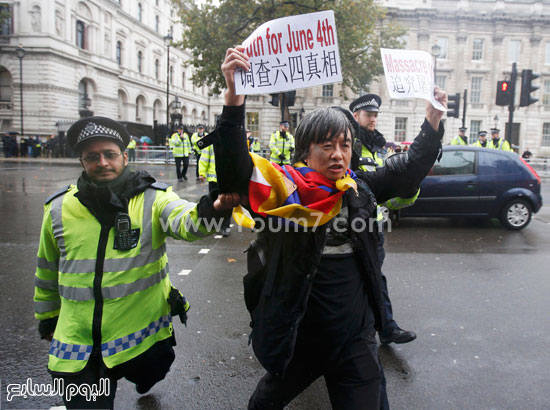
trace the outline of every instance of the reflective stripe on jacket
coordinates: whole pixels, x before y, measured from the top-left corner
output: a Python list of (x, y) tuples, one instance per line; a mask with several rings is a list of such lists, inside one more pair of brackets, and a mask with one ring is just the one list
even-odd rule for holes
[(199, 163), (199, 176), (205, 177), (208, 182), (217, 182), (217, 178), (215, 166), (215, 157), (214, 152), (213, 145), (209, 145), (209, 146), (203, 149), (200, 156)]
[(170, 147), (172, 151), (174, 157), (188, 157), (190, 153), (191, 149), (191, 145), (187, 134), (185, 132), (181, 137), (177, 132), (171, 135), (170, 142)]
[(196, 132), (192, 134), (191, 139), (192, 150), (200, 155), (201, 151), (201, 150), (197, 144), (197, 140), (198, 142), (200, 139), (205, 137), (205, 136), (209, 134), (206, 132), (204, 132), (202, 137), (197, 134), (199, 133)]
[(510, 144), (504, 139), (500, 138), (498, 143), (495, 147), (495, 144), (493, 140), (489, 141), (488, 144), (488, 148), (490, 148), (505, 151), (512, 151), (511, 147), (510, 149)]
[(286, 138), (281, 137), (280, 130), (271, 135), (269, 147), (271, 151), (270, 161), (281, 164), (280, 154), (284, 154), (285, 158), (282, 162), (284, 164), (290, 164), (291, 160), (291, 155), (294, 150), (295, 146), (294, 136), (288, 132), (286, 132)]
[(165, 242), (167, 236), (190, 241), (204, 237), (210, 233), (198, 219), (197, 205), (182, 199), (169, 188), (165, 191), (149, 188), (129, 200), (128, 207), (132, 230), (138, 230), (137, 246), (127, 251), (114, 250), (115, 229), (102, 226), (87, 208), (75, 197), (76, 187), (72, 186), (67, 192), (45, 205), (35, 277), (35, 317), (40, 320), (59, 317), (50, 347), (48, 368), (52, 371), (73, 373), (84, 369), (94, 347), (108, 368), (124, 363), (147, 350), (155, 343), (172, 335), (170, 309), (167, 298), (171, 288), (169, 277)]
[(455, 136), (451, 141), (450, 145), (461, 145), (465, 146), (469, 145), (459, 136)]

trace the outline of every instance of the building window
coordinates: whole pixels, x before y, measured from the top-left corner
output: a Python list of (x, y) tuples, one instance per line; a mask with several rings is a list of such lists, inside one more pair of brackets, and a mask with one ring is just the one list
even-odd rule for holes
[(182, 81), (181, 86), (184, 90), (185, 88), (186, 76), (185, 69), (186, 68), (182, 67), (182, 73), (181, 79)]
[(140, 3), (138, 3), (138, 21), (141, 22), (142, 22), (143, 8), (142, 4)]
[(155, 31), (158, 32), (159, 32), (159, 25), (160, 27), (159, 17), (157, 14), (155, 17)]
[(143, 55), (142, 51), (138, 51), (137, 56), (137, 69), (139, 73), (142, 73)]
[(79, 102), (78, 104), (79, 110), (86, 110), (88, 106), (89, 98), (89, 96), (87, 92), (88, 88), (87, 83), (83, 80), (81, 81), (80, 81), (78, 89), (79, 89)]
[(542, 147), (550, 147), (550, 123), (543, 123), (542, 141), (541, 144)]
[(444, 90), (446, 89), (446, 76), (444, 75), (437, 75), (435, 81), (435, 85)]
[(474, 39), (473, 42), (473, 47), (472, 60), (482, 60), (483, 58), (483, 39)]
[(251, 132), (253, 137), (258, 138), (260, 137), (260, 132), (259, 113), (257, 112), (247, 112), (246, 115), (246, 126)]
[(436, 39), (437, 44), (440, 48), (438, 59), (447, 59), (448, 57), (448, 38), (444, 37), (441, 37)]
[(545, 51), (544, 64), (546, 65), (550, 65), (550, 42), (549, 42), (545, 44)]
[(394, 140), (396, 142), (401, 142), (406, 140), (407, 130), (407, 117), (396, 117), (395, 119)]
[(155, 59), (154, 67), (155, 73), (155, 77), (158, 81), (160, 78), (160, 63), (158, 59)]
[(510, 63), (519, 62), (521, 47), (521, 41), (519, 40), (510, 40), (508, 46), (508, 62)]
[(7, 36), (12, 34), (12, 17), (11, 12), (10, 5), (6, 4), (0, 4), (0, 36)]
[(481, 129), (481, 123), (483, 123), (479, 120), (471, 120), (470, 125), (470, 131), (469, 140), (470, 142), (474, 142), (478, 140), (478, 134)]
[(116, 61), (119, 66), (122, 65), (122, 45), (121, 41), (117, 41), (116, 48)]
[(471, 86), (471, 90), (470, 103), (477, 104), (481, 103), (482, 101), (481, 95), (482, 85), (482, 77), (472, 77)]
[(11, 101), (12, 79), (10, 74), (5, 68), (0, 66), (0, 101), (7, 102)]
[(173, 78), (173, 66), (170, 66), (169, 69), (169, 81), (170, 85), (174, 85)]
[(83, 49), (87, 48), (84, 46), (86, 45), (85, 40), (85, 25), (83, 21), (77, 20), (76, 23), (76, 44), (79, 48)]
[(330, 85), (323, 85), (322, 88), (322, 97), (333, 97), (333, 88), (334, 88), (333, 84), (328, 84)]
[(543, 105), (548, 106), (550, 106), (550, 80), (545, 80), (543, 84), (543, 99), (542, 101)]

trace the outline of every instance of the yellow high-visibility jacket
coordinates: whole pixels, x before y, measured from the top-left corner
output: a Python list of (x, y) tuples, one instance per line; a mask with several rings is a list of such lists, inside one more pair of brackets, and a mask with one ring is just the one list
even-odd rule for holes
[(100, 355), (108, 368), (121, 364), (141, 354), (157, 342), (171, 337), (173, 331), (169, 305), (167, 299), (171, 288), (166, 250), (166, 237), (192, 241), (214, 233), (199, 221), (197, 205), (180, 198), (170, 187), (156, 184), (129, 200), (128, 213), (131, 219), (131, 228), (136, 234), (136, 247), (123, 251), (114, 248), (115, 228), (103, 227), (98, 220), (75, 196), (77, 189), (74, 185), (52, 197), (45, 203), (35, 278), (35, 317), (40, 320), (59, 317), (50, 347), (48, 368), (52, 371), (74, 373), (83, 369), (93, 351)]

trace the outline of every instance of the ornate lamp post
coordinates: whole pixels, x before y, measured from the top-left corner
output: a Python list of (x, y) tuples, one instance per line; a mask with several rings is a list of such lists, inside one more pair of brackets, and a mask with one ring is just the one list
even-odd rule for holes
[(83, 107), (79, 112), (81, 118), (89, 117), (93, 116), (93, 112), (87, 109), (90, 105), (91, 107), (91, 100), (88, 96), (87, 92), (86, 91), (83, 95), (82, 102), (82, 107)]
[(171, 104), (171, 120), (172, 120), (171, 124), (171, 128), (170, 132), (173, 132), (175, 128), (181, 125), (182, 116), (181, 112), (181, 108), (182, 104), (177, 95), (176, 95), (175, 99)]
[(167, 47), (167, 56), (166, 79), (166, 83), (167, 81), (166, 88), (167, 86), (166, 93), (166, 121), (167, 127), (168, 127), (170, 123), (169, 118), (169, 106), (170, 108), (169, 102), (169, 98), (170, 80), (169, 76), (170, 60), (170, 46), (173, 39), (170, 29), (170, 32), (165, 36), (164, 37), (164, 42)]
[(16, 54), (19, 59), (20, 77), (20, 111), (21, 133), (21, 138), (25, 137), (24, 136), (23, 102), (23, 79), (22, 62), (25, 55), (25, 50), (22, 46), (21, 43), (16, 49)]

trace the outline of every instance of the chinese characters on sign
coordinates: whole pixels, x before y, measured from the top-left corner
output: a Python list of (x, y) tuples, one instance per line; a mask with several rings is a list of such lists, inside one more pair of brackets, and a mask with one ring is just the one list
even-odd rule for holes
[(272, 93), (342, 81), (341, 69), (334, 15), (333, 11), (320, 12), (277, 19), (263, 24), (248, 37), (243, 44), (245, 51), (250, 58), (251, 69), (247, 72), (238, 70), (235, 75), (236, 90), (238, 94), (255, 94)]
[(432, 57), (429, 53), (423, 51), (390, 49), (381, 48), (381, 53), (387, 86), (390, 97), (398, 99), (415, 98), (422, 98), (430, 101), (434, 107), (442, 111), (447, 111), (433, 96), (434, 84), (433, 78), (434, 68)]

